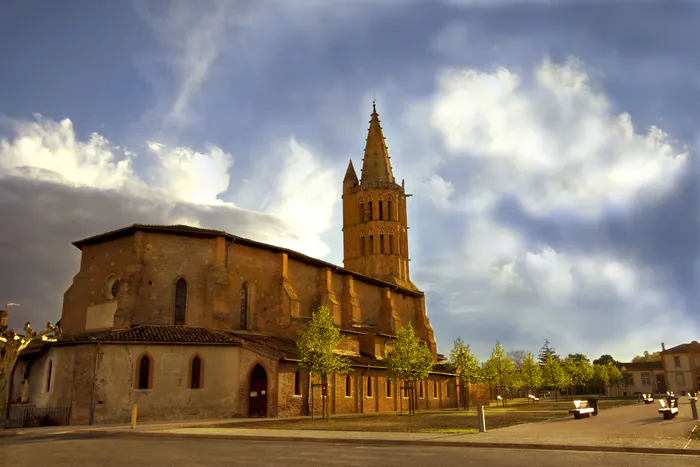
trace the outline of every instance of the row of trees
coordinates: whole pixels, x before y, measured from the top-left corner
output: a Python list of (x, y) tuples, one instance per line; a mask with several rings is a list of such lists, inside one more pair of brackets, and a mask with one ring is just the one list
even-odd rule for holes
[[(300, 369), (320, 379), (323, 420), (329, 420), (330, 410), (327, 398), (329, 376), (347, 374), (351, 369), (348, 357), (336, 353), (336, 349), (342, 338), (339, 328), (334, 325), (330, 310), (326, 307), (320, 307), (314, 312), (308, 327), (300, 330), (297, 345)], [(415, 391), (416, 383), (426, 378), (433, 367), (433, 356), (426, 343), (422, 343), (415, 333), (413, 328), (410, 324), (398, 330), (390, 351), (384, 361), (391, 378), (401, 380), (408, 395), (408, 409), (411, 414), (415, 413), (417, 403)]]
[(595, 388), (627, 387), (630, 380), (625, 368), (608, 355), (604, 355), (592, 362), (583, 354), (570, 354), (562, 359), (546, 340), (536, 359), (532, 353), (519, 350), (506, 353), (498, 341), (487, 361), (480, 363), (462, 339), (458, 338), (454, 343), (449, 362), (451, 369), (457, 373), (462, 383), (486, 383), (497, 393), (505, 399), (515, 390), (524, 389), (534, 395), (538, 389), (554, 390), (556, 398), (558, 393), (591, 392)]

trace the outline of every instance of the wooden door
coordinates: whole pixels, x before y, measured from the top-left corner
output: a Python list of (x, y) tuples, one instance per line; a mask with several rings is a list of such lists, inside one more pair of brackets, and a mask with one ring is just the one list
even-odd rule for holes
[(249, 395), (249, 417), (267, 417), (267, 375), (265, 369), (259, 364), (254, 367), (250, 374)]

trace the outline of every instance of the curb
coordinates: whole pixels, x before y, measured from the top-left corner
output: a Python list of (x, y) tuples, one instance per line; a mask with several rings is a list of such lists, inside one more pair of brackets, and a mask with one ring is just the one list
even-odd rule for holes
[(305, 442), (345, 444), (386, 445), (399, 445), (449, 447), (491, 448), (510, 449), (601, 452), (620, 453), (655, 454), (700, 456), (700, 450), (693, 449), (640, 447), (573, 445), (537, 444), (518, 443), (454, 441), (456, 442), (444, 441), (414, 440), (398, 439), (398, 440), (378, 439), (336, 438), (318, 438), (291, 436), (239, 435), (232, 434), (228, 435), (179, 433), (169, 433), (153, 431), (135, 431), (77, 430), (70, 433), (99, 437), (121, 436), (126, 437), (196, 438), (203, 439), (291, 442)]

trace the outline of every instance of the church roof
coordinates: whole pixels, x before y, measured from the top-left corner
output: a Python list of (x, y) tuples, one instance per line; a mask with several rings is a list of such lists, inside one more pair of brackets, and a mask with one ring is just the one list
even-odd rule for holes
[[(99, 343), (104, 344), (125, 344), (136, 343), (143, 344), (228, 345), (249, 347), (253, 350), (258, 350), (272, 355), (280, 360), (297, 361), (297, 347), (295, 341), (266, 334), (248, 331), (229, 331), (182, 325), (138, 325), (131, 328), (120, 330), (110, 330), (87, 331), (82, 333), (59, 337), (56, 342), (34, 341), (22, 354), (31, 354), (51, 346), (61, 345)], [(386, 365), (382, 361), (365, 354), (347, 356), (353, 366), (385, 369)], [(453, 374), (443, 364), (436, 364), (433, 369), (433, 373)]]
[(361, 183), (384, 182), (394, 183), (394, 179), (384, 135), (376, 109), (376, 103), (373, 103), (373, 110), (371, 117), (363, 160), (361, 179)]
[(105, 343), (167, 343), (190, 344), (219, 344), (240, 345), (240, 339), (230, 331), (226, 331), (181, 325), (138, 325), (131, 328), (120, 330), (112, 330), (92, 331), (60, 337), (58, 343), (100, 342)]
[(230, 234), (224, 231), (194, 227), (180, 224), (173, 225), (134, 224), (126, 227), (89, 237), (73, 242), (73, 245), (82, 250), (84, 246), (97, 244), (123, 237), (132, 235), (137, 231), (141, 231), (206, 238), (224, 237), (236, 243), (252, 247), (259, 248), (281, 253), (287, 253), (289, 258), (318, 267), (328, 267), (341, 274), (350, 275), (364, 282), (383, 287), (388, 287), (399, 290), (406, 295), (423, 296), (423, 292), (404, 287), (355, 272), (325, 261), (311, 257), (290, 249), (264, 243)]

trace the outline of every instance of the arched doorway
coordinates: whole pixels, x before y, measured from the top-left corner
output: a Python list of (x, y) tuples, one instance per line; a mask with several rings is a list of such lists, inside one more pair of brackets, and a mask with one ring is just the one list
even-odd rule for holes
[(251, 372), (249, 380), (249, 417), (267, 417), (267, 375), (265, 369), (258, 363)]

